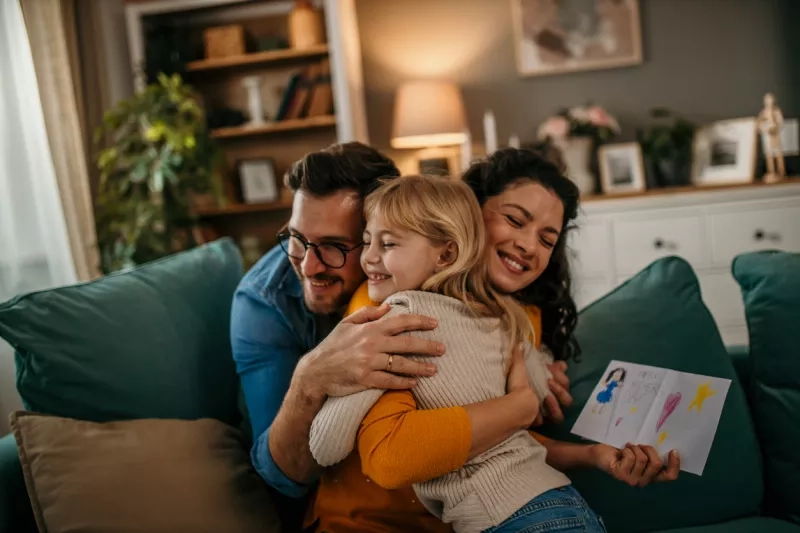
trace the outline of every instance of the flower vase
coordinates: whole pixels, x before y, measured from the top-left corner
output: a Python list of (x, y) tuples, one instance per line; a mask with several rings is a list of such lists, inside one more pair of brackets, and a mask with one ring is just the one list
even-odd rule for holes
[(555, 143), (561, 151), (567, 170), (567, 177), (573, 181), (577, 186), (582, 195), (587, 195), (594, 194), (596, 190), (596, 179), (591, 169), (591, 163), (593, 147), (594, 143), (592, 137), (583, 137), (579, 136), (566, 138)]

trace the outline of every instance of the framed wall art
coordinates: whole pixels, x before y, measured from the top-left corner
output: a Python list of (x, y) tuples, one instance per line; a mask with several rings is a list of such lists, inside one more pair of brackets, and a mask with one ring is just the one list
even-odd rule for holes
[(639, 0), (511, 0), (512, 14), (515, 36), (516, 59), (519, 74), (523, 76), (537, 76), (638, 65), (643, 62)]

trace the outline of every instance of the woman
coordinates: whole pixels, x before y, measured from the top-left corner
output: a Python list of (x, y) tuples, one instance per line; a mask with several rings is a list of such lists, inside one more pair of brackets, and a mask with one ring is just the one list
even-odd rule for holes
[[(448, 526), (430, 521), (431, 516), (416, 500), (410, 485), (415, 481), (431, 479), (460, 468), (466, 461), (490, 449), (519, 429), (510, 396), (464, 407), (418, 411), (409, 391), (397, 391), (384, 394), (364, 421), (358, 440), (361, 461), (356, 453), (326, 473), (321, 481), (317, 503), (309, 518), (321, 520), (320, 530), (338, 531), (376, 529), (430, 531), (450, 531)], [(571, 294), (565, 239), (577, 214), (578, 190), (555, 166), (536, 152), (509, 149), (496, 152), (487, 160), (473, 165), (463, 176), (481, 203), (486, 228), (488, 262), (492, 280), (498, 290), (515, 296), (533, 311), (532, 321), (537, 334), (536, 341), (548, 347), (558, 361), (579, 355), (572, 333), (578, 316)], [(547, 462), (561, 472), (578, 467), (597, 467), (630, 484), (643, 486), (655, 480), (675, 479), (678, 471), (678, 457), (672, 456), (665, 472), (657, 453), (652, 448), (633, 446), (620, 450), (603, 444), (581, 445), (557, 442), (535, 435), (548, 449)], [(353, 298), (350, 311), (368, 303), (366, 288)], [(436, 430), (445, 426), (452, 430), (444, 441)], [(373, 482), (398, 490), (378, 491)], [(365, 496), (357, 503), (352, 496), (360, 492)], [(368, 477), (359, 476), (361, 468)], [(514, 387), (531, 385), (515, 383)]]

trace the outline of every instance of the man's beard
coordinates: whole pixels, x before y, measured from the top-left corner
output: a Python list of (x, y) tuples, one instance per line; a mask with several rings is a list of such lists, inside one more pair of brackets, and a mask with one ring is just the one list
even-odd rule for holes
[[(341, 312), (349, 302), (352, 295), (345, 286), (343, 279), (337, 276), (321, 275), (310, 278), (300, 277), (303, 288), (303, 295), (306, 306), (312, 313), (319, 314), (331, 314)], [(307, 290), (307, 281), (322, 282), (333, 282), (334, 286), (338, 289), (338, 294), (321, 296), (314, 294)]]

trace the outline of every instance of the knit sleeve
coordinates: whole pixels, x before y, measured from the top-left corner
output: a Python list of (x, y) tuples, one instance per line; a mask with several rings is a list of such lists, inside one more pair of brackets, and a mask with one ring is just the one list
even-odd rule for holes
[[(309, 436), (309, 445), (312, 455), (317, 463), (325, 468), (343, 460), (353, 451), (359, 426), (362, 420), (372, 406), (386, 389), (368, 389), (363, 391), (345, 396), (328, 398), (320, 411), (313, 420)], [(369, 303), (366, 284), (362, 284), (352, 299), (347, 314), (354, 312)], [(393, 307), (387, 315), (407, 313), (407, 308), (399, 307)]]
[(552, 364), (553, 358), (551, 354), (544, 350), (541, 344), (541, 329), (542, 323), (541, 312), (537, 306), (525, 306), (526, 313), (535, 332), (535, 345), (528, 344), (525, 356), (528, 378), (541, 402), (550, 392), (547, 384), (547, 380), (553, 377), (547, 365)]
[(470, 449), (472, 432), (468, 414), (463, 407), (457, 407), (429, 410), (418, 410), (411, 391), (389, 391), (382, 395), (365, 417), (358, 432), (358, 449), (361, 459), (363, 472), (379, 485), (388, 489), (395, 489), (430, 480), (462, 467), (465, 463)]
[(550, 392), (547, 381), (552, 378), (552, 374), (547, 366), (553, 362), (552, 356), (545, 352), (534, 347), (534, 345), (526, 344), (527, 351), (525, 357), (526, 367), (529, 381), (541, 402)]
[(332, 466), (346, 458), (353, 450), (355, 444), (357, 432), (361, 421), (381, 395), (385, 389), (369, 389), (346, 396), (328, 398), (320, 411), (313, 420), (309, 437), (309, 444), (312, 455), (317, 463), (324, 467)]

